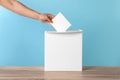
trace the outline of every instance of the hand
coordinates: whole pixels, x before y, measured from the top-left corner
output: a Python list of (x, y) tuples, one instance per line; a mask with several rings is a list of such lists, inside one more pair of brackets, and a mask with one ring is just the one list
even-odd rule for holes
[(52, 14), (39, 14), (39, 16), (38, 20), (42, 22), (50, 24), (51, 23), (53, 23), (52, 20), (54, 17)]

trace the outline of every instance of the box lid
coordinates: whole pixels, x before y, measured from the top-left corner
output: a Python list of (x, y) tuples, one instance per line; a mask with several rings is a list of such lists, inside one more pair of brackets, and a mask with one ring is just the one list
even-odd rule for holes
[(71, 30), (63, 32), (51, 31), (45, 31), (46, 33), (57, 34), (67, 34), (78, 33), (82, 33), (82, 30)]

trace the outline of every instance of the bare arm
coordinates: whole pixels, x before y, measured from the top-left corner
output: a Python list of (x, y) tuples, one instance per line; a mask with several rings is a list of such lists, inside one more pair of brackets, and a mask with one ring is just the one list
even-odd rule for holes
[(35, 11), (27, 7), (18, 1), (16, 0), (0, 0), (0, 5), (1, 5), (6, 8), (14, 12), (23, 16), (24, 16), (38, 20), (43, 22), (50, 23), (52, 22), (52, 19), (54, 16), (50, 14), (42, 14)]

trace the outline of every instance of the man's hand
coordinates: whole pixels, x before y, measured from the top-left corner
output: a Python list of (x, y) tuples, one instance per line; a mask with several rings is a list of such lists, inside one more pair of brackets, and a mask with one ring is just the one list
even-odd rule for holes
[(50, 24), (51, 22), (52, 24), (52, 19), (55, 17), (51, 14), (39, 14), (38, 20), (42, 22)]
[(53, 20), (54, 16), (50, 14), (41, 14), (27, 7), (18, 1), (16, 0), (0, 0), (0, 5), (1, 5), (6, 8), (20, 15), (24, 16), (38, 20), (42, 22), (48, 23), (48, 24), (52, 23), (52, 18)]

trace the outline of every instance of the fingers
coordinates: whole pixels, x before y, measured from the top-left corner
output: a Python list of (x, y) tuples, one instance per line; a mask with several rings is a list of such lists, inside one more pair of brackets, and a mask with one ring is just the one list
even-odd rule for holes
[(50, 14), (47, 14), (48, 19), (49, 17), (50, 23), (53, 23), (52, 18), (53, 20), (54, 16)]
[(52, 20), (48, 18), (46, 20), (47, 23), (52, 23)]
[(41, 21), (45, 23), (46, 23), (50, 24), (54, 22), (51, 20), (55, 17), (51, 14), (40, 14), (39, 19)]
[(47, 16), (51, 19), (53, 19), (55, 17), (51, 14), (47, 14)]
[(52, 23), (50, 19), (47, 17), (46, 18), (42, 20), (42, 22), (47, 23)]

